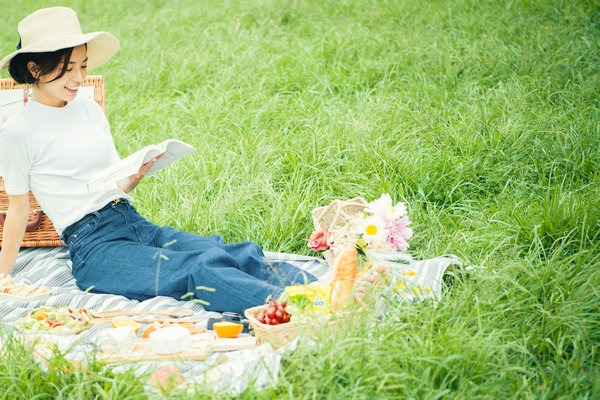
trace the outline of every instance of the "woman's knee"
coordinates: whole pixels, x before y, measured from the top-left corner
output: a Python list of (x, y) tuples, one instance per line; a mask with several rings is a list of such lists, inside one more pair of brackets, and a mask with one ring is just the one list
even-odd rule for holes
[(235, 258), (242, 264), (250, 263), (255, 264), (265, 264), (265, 257), (262, 248), (254, 242), (247, 241), (249, 242), (243, 242), (231, 244), (225, 246), (227, 252)]

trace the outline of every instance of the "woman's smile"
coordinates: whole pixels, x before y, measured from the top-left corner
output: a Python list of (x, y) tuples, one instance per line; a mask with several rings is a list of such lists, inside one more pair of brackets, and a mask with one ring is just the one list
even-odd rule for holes
[(87, 75), (87, 54), (85, 45), (81, 45), (74, 48), (64, 74), (58, 78), (64, 66), (64, 61), (59, 64), (54, 71), (38, 79), (34, 87), (33, 100), (49, 106), (58, 107), (64, 107), (66, 103), (75, 99), (81, 84)]
[(76, 95), (78, 91), (79, 87), (79, 85), (75, 86), (65, 86), (65, 87), (69, 93)]

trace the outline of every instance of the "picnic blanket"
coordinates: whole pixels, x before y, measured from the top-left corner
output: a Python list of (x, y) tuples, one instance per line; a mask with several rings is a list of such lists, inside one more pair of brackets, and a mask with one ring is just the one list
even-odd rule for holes
[[(131, 300), (120, 295), (88, 293), (80, 290), (71, 271), (71, 263), (67, 249), (63, 247), (54, 248), (28, 248), (20, 250), (13, 274), (15, 281), (46, 287), (52, 290), (51, 296), (42, 302), (15, 303), (11, 300), (0, 300), (0, 319), (6, 329), (12, 329), (15, 321), (28, 313), (42, 306), (59, 307), (68, 307), (74, 309), (85, 308), (96, 312), (111, 310), (157, 310), (180, 309), (193, 311), (194, 315), (187, 318), (197, 321), (196, 327), (206, 327), (209, 318), (218, 317), (219, 313), (207, 311), (198, 303), (160, 296), (144, 301)], [(242, 393), (251, 382), (259, 390), (276, 384), (282, 351), (275, 351), (268, 343), (254, 348), (228, 352), (226, 356), (227, 360), (223, 362), (222, 354), (215, 353), (203, 361), (176, 361), (177, 367), (182, 370), (187, 381), (196, 381), (213, 384), (214, 388), (232, 395)], [(110, 325), (106, 324), (98, 324), (78, 335), (68, 336), (53, 336), (52, 339), (66, 355), (68, 359), (86, 361), (102, 342)], [(329, 280), (329, 268), (325, 261), (318, 258), (284, 253), (264, 252), (268, 260), (287, 261), (311, 273), (324, 282)], [(161, 362), (133, 362), (136, 374), (143, 375), (174, 361)], [(124, 364), (116, 369), (132, 367)]]
[[(0, 300), (0, 319), (5, 328), (12, 329), (14, 322), (29, 312), (43, 306), (58, 307), (62, 306), (75, 309), (84, 308), (97, 312), (111, 310), (160, 310), (175, 309), (190, 310), (195, 313), (190, 319), (197, 320), (196, 327), (205, 327), (210, 317), (219, 317), (218, 313), (207, 311), (198, 303), (160, 296), (144, 301), (131, 300), (119, 295), (89, 293), (79, 289), (72, 274), (68, 250), (63, 247), (51, 248), (27, 248), (20, 251), (13, 274), (15, 281), (47, 287), (52, 290), (51, 296), (42, 302), (15, 303), (10, 300)], [(258, 390), (273, 386), (277, 383), (282, 353), (290, 348), (275, 350), (267, 343), (254, 348), (228, 352), (224, 363), (222, 355), (213, 354), (203, 361), (176, 361), (177, 367), (183, 371), (186, 381), (212, 384), (215, 389), (231, 395), (241, 394), (251, 383)], [(57, 337), (55, 341), (62, 351), (68, 352), (68, 359), (87, 360), (104, 338), (111, 325), (99, 324), (78, 335)], [(404, 269), (416, 272), (406, 277), (431, 286), (436, 292), (441, 290), (441, 279), (447, 267), (460, 261), (452, 257), (440, 257), (423, 261), (416, 261), (406, 255), (400, 257)], [(313, 274), (324, 284), (331, 280), (331, 272), (327, 263), (321, 258), (283, 253), (265, 252), (267, 260), (289, 262)], [(135, 362), (135, 371), (139, 374), (148, 373), (166, 364), (175, 362), (149, 362)], [(128, 362), (116, 368), (129, 368)]]

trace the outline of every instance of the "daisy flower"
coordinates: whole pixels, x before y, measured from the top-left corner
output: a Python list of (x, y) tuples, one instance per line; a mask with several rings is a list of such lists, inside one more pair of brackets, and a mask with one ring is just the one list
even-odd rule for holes
[(381, 248), (386, 246), (388, 235), (384, 220), (377, 216), (368, 216), (361, 220), (358, 226), (358, 233), (365, 241), (369, 247), (376, 248)]

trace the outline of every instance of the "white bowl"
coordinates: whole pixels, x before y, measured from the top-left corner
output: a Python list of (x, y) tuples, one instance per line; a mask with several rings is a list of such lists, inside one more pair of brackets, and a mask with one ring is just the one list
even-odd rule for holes
[(192, 341), (190, 331), (186, 328), (179, 326), (172, 326), (160, 329), (159, 329), (151, 333), (149, 337), (151, 344), (152, 351), (158, 354), (173, 354), (181, 352), (191, 347)]

